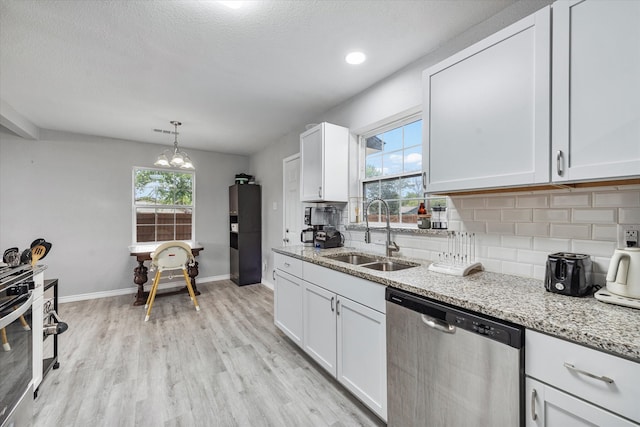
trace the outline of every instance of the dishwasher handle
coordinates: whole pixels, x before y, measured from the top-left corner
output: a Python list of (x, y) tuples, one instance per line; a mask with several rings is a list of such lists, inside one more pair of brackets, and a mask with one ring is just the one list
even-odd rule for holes
[(442, 332), (452, 334), (456, 332), (456, 327), (446, 322), (424, 314), (421, 315), (423, 323), (434, 329), (438, 330)]

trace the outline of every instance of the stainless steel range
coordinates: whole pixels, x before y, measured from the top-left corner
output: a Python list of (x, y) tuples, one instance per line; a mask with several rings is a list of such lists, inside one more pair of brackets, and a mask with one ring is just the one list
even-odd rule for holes
[[(34, 338), (32, 328), (34, 321), (32, 306), (34, 298), (30, 285), (34, 275), (39, 274), (44, 270), (45, 266), (38, 266), (34, 268), (30, 266), (5, 267), (0, 268), (0, 333), (2, 344), (0, 351), (0, 370), (2, 374), (0, 378), (0, 426), (4, 427), (13, 426), (31, 425), (32, 420), (33, 390), (33, 346)], [(36, 324), (42, 320), (35, 319)]]

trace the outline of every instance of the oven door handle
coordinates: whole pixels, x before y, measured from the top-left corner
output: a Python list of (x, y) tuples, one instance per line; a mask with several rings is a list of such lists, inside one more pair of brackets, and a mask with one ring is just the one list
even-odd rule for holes
[(4, 317), (0, 318), (0, 329), (4, 328), (12, 323), (21, 316), (25, 314), (31, 307), (33, 302), (33, 294), (30, 292), (28, 297), (26, 301), (16, 309), (12, 311)]

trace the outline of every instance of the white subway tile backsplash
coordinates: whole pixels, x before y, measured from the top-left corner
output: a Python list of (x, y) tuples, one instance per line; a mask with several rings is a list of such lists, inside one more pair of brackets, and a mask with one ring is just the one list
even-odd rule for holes
[(481, 235), (476, 235), (476, 244), (480, 247), (485, 247), (494, 246), (498, 247), (501, 246), (501, 236), (497, 235), (493, 235), (483, 234)]
[(559, 239), (538, 237), (534, 237), (533, 242), (533, 246), (534, 250), (541, 251), (549, 253), (564, 252), (570, 251), (570, 241), (566, 239)]
[(550, 230), (549, 223), (516, 223), (516, 235), (527, 236), (549, 236)]
[(615, 208), (601, 209), (593, 209), (577, 208), (572, 210), (572, 222), (577, 223), (590, 223), (611, 224), (616, 223), (617, 212)]
[(594, 224), (592, 227), (592, 240), (599, 240), (610, 241), (617, 242), (617, 225), (606, 225)]
[(532, 237), (510, 236), (501, 236), (501, 246), (509, 248), (520, 249), (532, 249)]
[(532, 277), (533, 267), (531, 264), (529, 264), (503, 261), (502, 264), (502, 273), (514, 275), (524, 277)]
[(526, 196), (518, 196), (516, 200), (516, 207), (521, 208), (545, 208), (549, 207), (549, 195), (528, 195)]
[(580, 253), (587, 254), (593, 256), (611, 256), (618, 245), (614, 242), (597, 241), (589, 240), (572, 240), (572, 246), (571, 251), (575, 253)]
[[(588, 191), (563, 189), (503, 195), (471, 196), (459, 196), (450, 198), (449, 229), (453, 231), (466, 231), (476, 234), (476, 257), (483, 265), (485, 270), (544, 280), (546, 260), (549, 254), (560, 252), (573, 252), (590, 254), (593, 261), (593, 277), (597, 284), (603, 284), (611, 255), (617, 245), (617, 224), (640, 224), (640, 186), (621, 186), (617, 187), (600, 187)], [(437, 261), (439, 252), (447, 250), (447, 238), (442, 236), (419, 234), (393, 233), (393, 238), (401, 246), (401, 254), (421, 259)], [(345, 246), (384, 254), (384, 231), (372, 232), (378, 244), (365, 244), (362, 231), (347, 230)]]
[(591, 207), (591, 193), (568, 193), (570, 194), (562, 193), (551, 193), (550, 196), (550, 207), (554, 208), (559, 207)]
[(571, 209), (533, 209), (533, 222), (570, 222), (571, 216)]
[(540, 280), (544, 280), (545, 279), (546, 267), (546, 262), (545, 265), (534, 265), (533, 268), (533, 278)]
[(640, 191), (613, 191), (609, 192), (600, 192), (594, 193), (594, 207), (640, 207)]
[(475, 221), (500, 221), (501, 217), (501, 210), (497, 209), (479, 209), (474, 211), (474, 217)]
[(526, 263), (536, 265), (544, 265), (546, 262), (548, 256), (548, 252), (535, 251), (519, 249), (518, 248), (516, 260), (521, 263)]
[(513, 222), (532, 222), (532, 209), (506, 209), (502, 211), (502, 221)]
[(515, 223), (491, 222), (487, 222), (487, 233), (498, 234), (515, 234)]
[(486, 233), (487, 228), (485, 222), (467, 221), (462, 224), (462, 230), (460, 231), (465, 231), (473, 233)]
[(619, 208), (619, 224), (640, 224), (640, 208)]
[(502, 271), (502, 261), (492, 259), (488, 258), (479, 258), (478, 261), (481, 262), (484, 270), (487, 271), (499, 273), (503, 272)]
[(511, 208), (515, 207), (515, 197), (488, 197), (486, 201), (486, 208)]
[(470, 198), (462, 197), (453, 197), (452, 200), (453, 204), (460, 209), (473, 209), (484, 208), (486, 199), (483, 197), (468, 197)]
[(594, 256), (596, 257), (591, 257), (592, 261), (592, 270), (593, 272), (602, 274), (606, 276), (610, 262), (610, 257), (604, 257)]
[(517, 254), (515, 250), (509, 248), (495, 247), (488, 247), (487, 250), (486, 256), (489, 258), (502, 260), (515, 261), (517, 260)]
[(589, 239), (591, 236), (591, 227), (586, 224), (574, 225), (576, 224), (550, 224), (550, 236), (557, 238), (580, 239)]

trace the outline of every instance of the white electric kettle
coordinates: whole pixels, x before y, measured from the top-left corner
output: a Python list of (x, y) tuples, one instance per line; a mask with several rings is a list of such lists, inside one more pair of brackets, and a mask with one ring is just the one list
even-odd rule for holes
[(616, 249), (611, 259), (606, 279), (606, 287), (608, 291), (625, 297), (640, 299), (640, 248), (623, 248), (625, 249)]
[(640, 248), (625, 248), (623, 249), (616, 249), (611, 259), (606, 278), (606, 288), (601, 289), (594, 294), (595, 298), (606, 303), (616, 304), (634, 308), (640, 308)]

